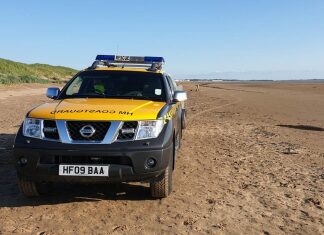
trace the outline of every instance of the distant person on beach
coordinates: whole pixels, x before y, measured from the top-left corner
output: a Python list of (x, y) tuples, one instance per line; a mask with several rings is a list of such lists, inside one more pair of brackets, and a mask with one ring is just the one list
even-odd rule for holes
[(197, 84), (196, 87), (196, 91), (199, 91), (199, 84)]

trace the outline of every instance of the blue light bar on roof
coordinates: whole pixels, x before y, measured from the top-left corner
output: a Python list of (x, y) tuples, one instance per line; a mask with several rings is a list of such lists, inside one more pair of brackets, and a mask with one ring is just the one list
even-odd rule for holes
[(144, 56), (144, 60), (145, 62), (154, 63), (160, 63), (165, 62), (165, 61), (163, 57), (156, 57), (146, 56), (145, 58)]
[(96, 58), (96, 60), (100, 60), (113, 61), (115, 60), (115, 55), (97, 55)]
[(97, 55), (96, 60), (107, 61), (111, 63), (133, 63), (144, 64), (161, 63), (165, 62), (164, 58), (162, 57), (155, 57), (147, 56), (143, 57), (135, 56), (128, 56), (110, 55)]

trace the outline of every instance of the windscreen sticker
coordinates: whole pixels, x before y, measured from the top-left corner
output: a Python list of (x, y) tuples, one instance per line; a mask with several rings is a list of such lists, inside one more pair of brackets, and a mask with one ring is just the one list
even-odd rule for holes
[(131, 112), (125, 111), (121, 111), (117, 112), (114, 110), (86, 110), (80, 109), (78, 110), (58, 110), (50, 112), (50, 114), (67, 113), (92, 113), (113, 114), (117, 113), (121, 115), (133, 115), (133, 113)]
[(162, 90), (160, 89), (155, 89), (155, 95), (161, 95), (162, 94)]

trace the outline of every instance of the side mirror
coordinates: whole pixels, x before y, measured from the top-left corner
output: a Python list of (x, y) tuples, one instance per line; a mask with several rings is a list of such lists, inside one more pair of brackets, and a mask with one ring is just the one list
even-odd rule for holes
[(174, 94), (173, 101), (178, 102), (186, 101), (187, 99), (187, 93), (184, 91), (175, 91)]
[(51, 87), (47, 89), (46, 96), (51, 99), (55, 99), (59, 94), (60, 93), (60, 89), (56, 87)]

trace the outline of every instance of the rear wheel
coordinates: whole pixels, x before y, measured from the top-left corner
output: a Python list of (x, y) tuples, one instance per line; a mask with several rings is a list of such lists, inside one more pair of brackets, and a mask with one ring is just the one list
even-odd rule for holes
[(184, 109), (182, 109), (181, 118), (181, 127), (182, 129), (186, 129), (187, 123), (186, 110)]
[(182, 132), (182, 130), (181, 128), (178, 132), (178, 133), (175, 140), (175, 150), (178, 151), (181, 147)]

